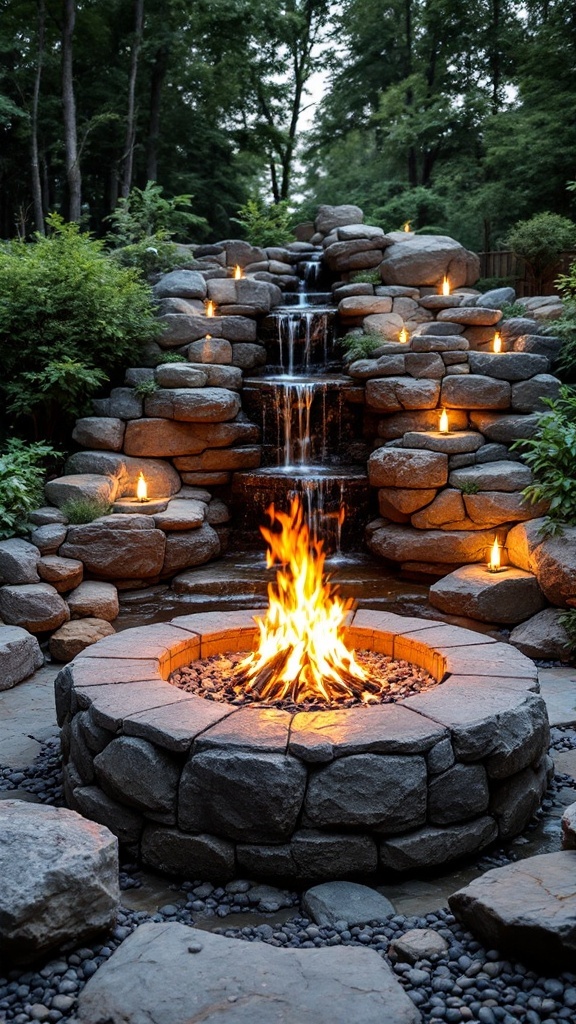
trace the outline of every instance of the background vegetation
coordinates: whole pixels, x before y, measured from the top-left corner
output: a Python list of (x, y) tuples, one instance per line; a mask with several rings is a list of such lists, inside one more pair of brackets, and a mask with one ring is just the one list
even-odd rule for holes
[[(193, 195), (194, 222), (182, 221), (175, 240), (209, 240), (238, 234), (239, 209), (250, 200), (288, 201), (305, 215), (318, 203), (355, 202), (388, 231), (409, 218), (417, 230), (431, 227), (453, 234), (474, 250), (495, 248), (515, 222), (541, 212), (573, 216), (575, 195), (565, 187), (574, 174), (575, 122), (576, 10), (564, 0), (478, 0), (474, 5), (458, 0), (173, 0), (0, 0), (0, 238), (44, 229), (45, 213), (54, 209), (102, 234), (111, 229), (107, 218), (132, 188), (158, 182), (167, 196)], [(320, 83), (325, 92), (311, 131), (303, 133), (304, 113)]]

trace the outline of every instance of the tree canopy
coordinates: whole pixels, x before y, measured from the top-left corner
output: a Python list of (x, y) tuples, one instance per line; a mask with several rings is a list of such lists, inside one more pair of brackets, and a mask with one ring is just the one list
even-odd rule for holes
[[(409, 218), (416, 229), (434, 228), (454, 234), (472, 248), (491, 248), (504, 238), (515, 221), (545, 212), (571, 216), (575, 197), (565, 186), (575, 176), (576, 8), (559, 0), (478, 0), (473, 6), (461, 0), (169, 0), (0, 0), (0, 237), (26, 236), (43, 229), (47, 213), (54, 210), (102, 235), (108, 230), (105, 220), (133, 187), (156, 181), (168, 196), (191, 194), (197, 222), (187, 237), (205, 241), (238, 232), (233, 219), (249, 199), (291, 203), (303, 215), (319, 202), (357, 202), (370, 218), (390, 230)], [(321, 72), (326, 88), (311, 129), (304, 133), (302, 114), (314, 97), (309, 90)]]

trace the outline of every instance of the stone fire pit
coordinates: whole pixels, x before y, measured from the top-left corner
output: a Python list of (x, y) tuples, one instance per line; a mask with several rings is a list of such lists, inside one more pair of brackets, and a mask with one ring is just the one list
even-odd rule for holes
[(201, 613), (115, 634), (87, 649), (58, 675), (56, 698), (65, 764), (65, 791), (68, 805), (108, 827), (150, 867), (181, 876), (227, 880), (236, 874), (305, 879), (430, 868), (519, 834), (540, 802), (552, 767), (547, 754), (549, 731), (545, 702), (539, 695), (535, 665), (517, 650), (490, 637), (438, 622), (364, 610), (354, 614), (346, 636), (349, 647), (370, 649), (411, 661), (432, 673), (442, 685), (400, 703), (296, 714), (270, 708), (235, 707), (189, 694), (165, 682), (172, 671), (200, 657), (252, 648), (256, 634), (251, 612)]

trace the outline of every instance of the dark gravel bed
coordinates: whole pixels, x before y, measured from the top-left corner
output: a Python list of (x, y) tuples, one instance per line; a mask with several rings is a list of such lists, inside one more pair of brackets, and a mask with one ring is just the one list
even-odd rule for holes
[(235, 678), (235, 672), (246, 656), (245, 652), (213, 655), (196, 661), (175, 671), (168, 679), (173, 685), (209, 700), (251, 707), (269, 706), (290, 711), (303, 711), (334, 710), (369, 704), (393, 703), (436, 686), (438, 682), (431, 674), (412, 663), (367, 650), (355, 650), (354, 654), (357, 661), (365, 670), (371, 680), (381, 686), (380, 694), (367, 694), (363, 701), (354, 697), (329, 702), (311, 699), (297, 704), (289, 699), (272, 701), (255, 699), (246, 693)]
[[(576, 973), (565, 972), (557, 976), (542, 975), (520, 963), (508, 960), (496, 950), (487, 950), (456, 922), (452, 914), (444, 908), (422, 916), (392, 915), (383, 921), (349, 929), (343, 921), (332, 927), (319, 927), (298, 913), (300, 894), (240, 878), (220, 888), (202, 880), (172, 884), (175, 902), (164, 905), (153, 915), (121, 906), (113, 931), (101, 940), (81, 947), (64, 946), (48, 960), (34, 965), (0, 974), (0, 1019), (20, 1024), (68, 1022), (73, 1015), (77, 996), (88, 980), (132, 931), (146, 921), (176, 921), (189, 925), (212, 918), (223, 920), (213, 931), (244, 941), (266, 942), (277, 946), (310, 948), (329, 945), (362, 945), (376, 950), (389, 964), (426, 1022), (442, 1021), (452, 1024), (551, 1024), (563, 1021), (576, 1022)], [(45, 746), (33, 766), (18, 771), (0, 766), (0, 789), (5, 791), (26, 789), (43, 802), (61, 805), (59, 744), (54, 739)], [(413, 965), (397, 962), (387, 954), (391, 942), (413, 928), (432, 928), (448, 942), (448, 951), (442, 956), (419, 960)], [(526, 834), (537, 828), (544, 815), (560, 805), (559, 790), (576, 787), (574, 778), (557, 773)], [(521, 836), (505, 848), (494, 850), (477, 862), (482, 871), (518, 859), (518, 844), (527, 841)], [(576, 750), (576, 730), (569, 728), (553, 728), (551, 750)], [(120, 873), (120, 886), (123, 891), (142, 886), (137, 864), (124, 863)], [(294, 907), (294, 914), (281, 924), (262, 916)], [(254, 913), (254, 924), (234, 927), (235, 916)]]

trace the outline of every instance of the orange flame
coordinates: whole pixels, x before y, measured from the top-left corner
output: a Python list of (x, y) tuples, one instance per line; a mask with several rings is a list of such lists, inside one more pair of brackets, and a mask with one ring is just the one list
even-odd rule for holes
[(450, 284), (447, 276), (445, 276), (442, 285), (441, 294), (445, 296), (450, 296), (451, 292)]
[(404, 326), (400, 331), (398, 340), (402, 343), (407, 343), (408, 339), (408, 334), (407, 330)]
[(215, 317), (215, 305), (213, 301), (209, 300), (206, 304), (205, 315), (208, 317)]
[(493, 353), (500, 353), (502, 350), (502, 340), (500, 332), (496, 332), (494, 336), (493, 343)]
[(244, 276), (242, 268), (238, 265), (236, 265), (234, 271), (233, 277), (237, 280), (243, 278)]
[(139, 502), (144, 502), (148, 501), (147, 484), (143, 472), (140, 472), (137, 482), (136, 489), (136, 497)]
[(268, 546), (267, 567), (279, 565), (275, 582), (268, 585), (269, 606), (263, 619), (256, 619), (259, 630), (259, 648), (243, 660), (237, 671), (242, 680), (236, 687), (238, 692), (245, 689), (249, 695), (270, 700), (290, 699), (298, 704), (311, 699), (328, 701), (362, 695), (380, 689), (370, 681), (343, 641), (345, 618), (354, 605), (352, 599), (342, 600), (323, 573), (325, 558), (323, 543), (310, 535), (300, 498), (295, 497), (288, 513), (277, 511), (272, 504), (267, 511), (272, 528), (260, 528)]
[(402, 226), (402, 230), (407, 233), (411, 231), (411, 221), (407, 219)]
[(490, 559), (488, 563), (488, 569), (493, 571), (497, 570), (501, 567), (500, 546), (497, 536), (496, 537), (490, 551)]
[(445, 408), (440, 415), (439, 426), (439, 431), (442, 433), (449, 433), (449, 423), (448, 414)]

